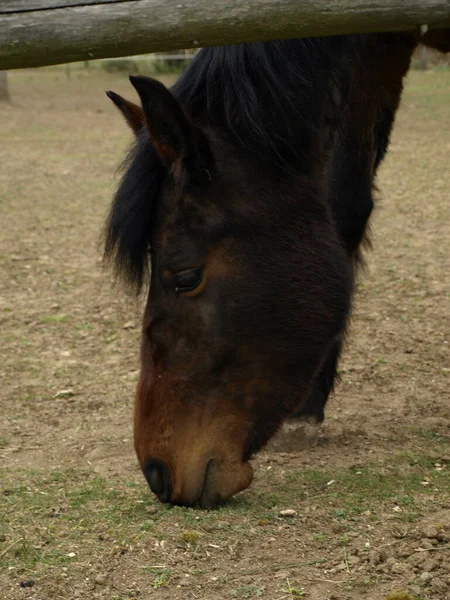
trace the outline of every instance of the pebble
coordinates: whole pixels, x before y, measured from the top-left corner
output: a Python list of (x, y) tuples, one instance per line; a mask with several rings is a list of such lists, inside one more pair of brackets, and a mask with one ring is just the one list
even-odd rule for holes
[(25, 588), (30, 588), (34, 586), (35, 585), (35, 581), (33, 580), (26, 580), (20, 582), (20, 587)]
[(280, 516), (285, 517), (291, 518), (296, 516), (297, 514), (297, 512), (293, 509), (284, 509), (286, 510), (281, 510), (279, 514)]
[(382, 563), (383, 562), (381, 553), (378, 551), (374, 550), (369, 553), (369, 561), (372, 565), (376, 566)]
[(406, 573), (409, 569), (409, 565), (405, 563), (403, 563), (397, 562), (399, 563), (394, 563), (391, 568), (391, 572), (395, 574), (402, 574)]
[(439, 533), (437, 528), (433, 526), (429, 526), (425, 528), (424, 528), (422, 534), (423, 532), (424, 537), (428, 539), (436, 539)]
[(431, 583), (431, 588), (436, 592), (445, 593), (447, 590), (447, 584), (442, 580), (438, 578), (434, 577)]
[(54, 396), (54, 398), (61, 398), (70, 397), (75, 395), (74, 390), (70, 388), (66, 389), (64, 389), (57, 392)]
[(105, 584), (107, 580), (106, 576), (100, 574), (95, 577), (94, 582), (99, 585), (103, 585)]
[(275, 573), (275, 578), (286, 579), (287, 579), (291, 576), (291, 572), (288, 570), (280, 570)]
[(424, 571), (420, 576), (421, 581), (427, 582), (431, 580), (433, 577), (431, 573)]
[(426, 553), (420, 552), (416, 552), (418, 553), (413, 554), (407, 559), (409, 564), (418, 570), (425, 562), (426, 561), (428, 557)]
[(427, 559), (422, 565), (422, 569), (426, 572), (430, 572), (435, 570), (439, 567), (439, 563), (436, 560), (432, 559)]

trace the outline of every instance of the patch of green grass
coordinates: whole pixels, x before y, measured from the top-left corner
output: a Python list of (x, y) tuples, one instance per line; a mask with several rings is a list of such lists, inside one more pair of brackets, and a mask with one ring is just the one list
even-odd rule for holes
[(304, 597), (306, 593), (302, 590), (296, 587), (291, 586), (289, 580), (286, 580), (286, 584), (283, 586), (282, 591), (289, 594), (292, 598)]
[(254, 585), (246, 585), (233, 589), (230, 595), (235, 598), (241, 598), (246, 599), (256, 597), (262, 597), (265, 590), (265, 586), (258, 587)]
[(173, 570), (169, 568), (163, 567), (145, 567), (144, 570), (147, 573), (153, 576), (153, 588), (156, 589), (167, 586), (169, 582), (173, 575)]
[[(414, 512), (420, 500), (430, 494), (430, 488), (437, 488), (442, 491), (450, 489), (450, 470), (446, 469), (437, 473), (434, 467), (435, 457), (403, 453), (393, 457), (387, 471), (370, 464), (333, 473), (324, 471), (311, 470), (307, 471), (295, 471), (287, 475), (284, 483), (277, 488), (280, 497), (286, 494), (299, 496), (305, 499), (309, 497), (319, 498), (334, 505), (331, 516), (344, 521), (359, 515), (368, 509), (376, 510), (377, 505), (382, 509), (387, 502), (394, 502)], [(425, 488), (422, 484), (425, 474), (430, 478), (430, 486)], [(327, 485), (330, 480), (334, 480), (333, 486)]]
[[(56, 565), (81, 563), (98, 544), (99, 535), (106, 535), (119, 551), (128, 545), (147, 544), (149, 540), (178, 540), (195, 551), (204, 535), (207, 543), (232, 545), (241, 539), (243, 528), (263, 526), (263, 535), (275, 534), (282, 521), (284, 527), (295, 526), (296, 518), (289, 522), (279, 516), (280, 507), (294, 506), (300, 516), (311, 504), (311, 498), (319, 505), (321, 514), (326, 514), (342, 528), (335, 541), (345, 549), (349, 542), (349, 535), (359, 520), (367, 518), (373, 521), (387, 513), (393, 514), (397, 522), (412, 522), (426, 510), (429, 495), (438, 489), (443, 499), (450, 496), (450, 469), (435, 470), (433, 457), (403, 453), (392, 457), (387, 467), (371, 464), (331, 472), (316, 469), (288, 472), (283, 483), (271, 479), (272, 475), (267, 475), (265, 483), (269, 489), (276, 486), (276, 505), (271, 491), (266, 494), (257, 489), (250, 489), (225, 505), (213, 510), (206, 511), (190, 508), (156, 504), (145, 486), (128, 479), (111, 481), (88, 471), (58, 469), (46, 474), (28, 470), (13, 470), (0, 473), (0, 488), (4, 491), (0, 496), (0, 510), (3, 516), (0, 524), (2, 561), (13, 575), (27, 569), (37, 575)], [(165, 570), (154, 574), (153, 584), (157, 588), (167, 585), (171, 575)], [(258, 590), (236, 588), (237, 597), (255, 596)], [(311, 530), (312, 540), (322, 542), (326, 537), (320, 532)], [(422, 486), (424, 475), (430, 480), (430, 486)], [(369, 507), (372, 514), (362, 516)], [(402, 510), (391, 513), (396, 506)]]
[(184, 530), (180, 535), (180, 540), (185, 544), (195, 546), (197, 545), (200, 538), (200, 534), (196, 531), (190, 530)]
[(121, 543), (129, 542), (136, 529), (146, 518), (144, 502), (138, 500), (142, 491), (131, 490), (123, 483), (112, 489), (107, 481), (96, 475), (79, 471), (55, 471), (44, 477), (36, 471), (23, 470), (14, 472), (0, 471), (0, 488), (4, 491), (0, 497), (1, 531), (5, 540), (1, 550), (3, 563), (13, 572), (21, 572), (25, 569), (41, 571), (46, 567), (78, 560), (78, 550), (72, 558), (68, 555), (78, 548), (81, 555), (85, 551), (84, 544), (87, 539), (95, 540), (100, 528), (107, 528), (114, 532), (115, 539)]
[(41, 318), (42, 322), (47, 324), (52, 323), (56, 323), (65, 322), (69, 319), (68, 315), (64, 314), (57, 314), (55, 315), (47, 315)]
[(423, 439), (428, 440), (432, 440), (448, 444), (450, 444), (450, 439), (448, 436), (444, 436), (435, 431), (426, 429), (416, 428), (410, 428), (409, 431), (414, 434)]
[(94, 326), (90, 323), (80, 323), (75, 325), (75, 329), (80, 331), (93, 330), (94, 328)]

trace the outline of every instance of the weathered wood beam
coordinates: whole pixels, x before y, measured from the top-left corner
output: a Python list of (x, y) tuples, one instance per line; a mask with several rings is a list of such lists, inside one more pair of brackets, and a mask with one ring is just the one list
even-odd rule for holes
[(274, 39), (383, 31), (408, 30), (424, 24), (434, 27), (450, 27), (450, 0), (156, 0), (0, 0), (0, 70), (29, 67), (172, 50), (184, 48)]

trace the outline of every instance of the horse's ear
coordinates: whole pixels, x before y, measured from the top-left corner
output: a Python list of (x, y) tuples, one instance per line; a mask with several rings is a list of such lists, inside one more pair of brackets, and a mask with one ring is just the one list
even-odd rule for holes
[(197, 130), (190, 122), (176, 99), (164, 85), (156, 80), (145, 76), (130, 76), (130, 81), (140, 96), (147, 128), (154, 147), (165, 164), (170, 167), (182, 159), (187, 163), (194, 159), (198, 151), (197, 136)]
[(135, 104), (129, 101), (112, 91), (107, 91), (106, 94), (121, 111), (127, 123), (137, 137), (145, 123), (145, 118), (143, 109)]

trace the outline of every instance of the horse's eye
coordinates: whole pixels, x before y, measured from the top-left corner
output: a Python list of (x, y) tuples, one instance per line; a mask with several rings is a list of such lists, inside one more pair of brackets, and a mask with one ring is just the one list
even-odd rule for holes
[(194, 290), (198, 287), (202, 280), (203, 273), (201, 269), (185, 271), (176, 274), (173, 278), (176, 293), (182, 293), (189, 292)]

